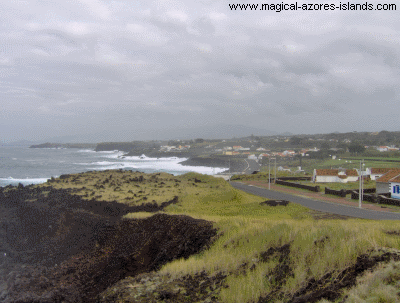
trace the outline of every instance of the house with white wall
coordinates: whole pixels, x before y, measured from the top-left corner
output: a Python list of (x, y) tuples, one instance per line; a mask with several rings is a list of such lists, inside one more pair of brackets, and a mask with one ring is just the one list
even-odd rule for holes
[(400, 173), (399, 175), (395, 177), (390, 180), (391, 194), (391, 198), (400, 199)]
[(388, 151), (388, 146), (379, 146), (377, 149), (378, 151), (383, 152)]
[(355, 182), (359, 180), (358, 172), (354, 169), (350, 170), (351, 169), (344, 171), (345, 170), (333, 169), (314, 169), (312, 181), (316, 183), (340, 183)]
[(376, 193), (379, 194), (387, 193), (391, 193), (393, 189), (391, 183), (393, 179), (397, 178), (400, 174), (400, 170), (399, 168), (395, 168), (390, 170), (386, 173), (380, 177), (376, 179)]
[(372, 180), (375, 180), (379, 178), (391, 170), (393, 169), (391, 168), (367, 168), (365, 173), (370, 176), (371, 181)]

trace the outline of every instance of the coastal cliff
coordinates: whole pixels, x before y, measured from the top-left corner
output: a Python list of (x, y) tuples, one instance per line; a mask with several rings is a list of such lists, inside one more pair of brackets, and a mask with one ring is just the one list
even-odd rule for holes
[[(177, 198), (161, 203), (144, 203), (132, 206), (114, 201), (101, 201), (95, 198), (87, 199), (77, 194), (82, 189), (57, 189), (50, 184), (59, 185), (60, 181), (73, 183), (76, 176), (63, 175), (61, 179), (54, 179), (45, 186), (36, 186), (18, 187), (8, 186), (0, 189), (0, 301), (8, 303), (15, 302), (75, 302), (95, 302), (97, 295), (121, 279), (157, 269), (162, 265), (177, 258), (186, 258), (200, 251), (209, 245), (211, 240), (216, 234), (216, 230), (210, 222), (180, 215), (156, 214), (148, 218), (140, 219), (123, 219), (124, 214), (140, 211), (156, 212), (167, 206), (179, 202)], [(131, 184), (147, 182), (143, 177), (136, 180), (130, 179)], [(111, 174), (106, 172), (108, 179)], [(116, 183), (112, 188), (118, 188)]]
[(144, 150), (151, 151), (159, 150), (160, 144), (155, 142), (135, 141), (131, 141), (133, 142), (106, 142), (98, 143), (96, 146), (95, 151), (110, 151), (117, 150), (125, 152), (137, 151), (139, 152)]

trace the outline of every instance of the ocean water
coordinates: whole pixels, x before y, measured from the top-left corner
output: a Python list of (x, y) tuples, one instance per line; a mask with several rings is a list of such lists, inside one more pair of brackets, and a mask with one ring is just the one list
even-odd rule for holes
[(170, 158), (124, 157), (124, 153), (119, 151), (101, 152), (96, 152), (92, 150), (74, 149), (31, 149), (26, 146), (0, 146), (0, 186), (13, 185), (21, 183), (25, 185), (43, 183), (52, 177), (57, 177), (62, 174), (66, 174), (97, 170), (118, 169), (123, 169), (144, 172), (144, 173), (163, 172), (179, 175), (189, 172), (196, 172), (210, 175), (225, 171), (225, 168), (215, 168), (199, 166), (184, 166), (179, 163), (186, 160), (186, 158), (168, 157)]

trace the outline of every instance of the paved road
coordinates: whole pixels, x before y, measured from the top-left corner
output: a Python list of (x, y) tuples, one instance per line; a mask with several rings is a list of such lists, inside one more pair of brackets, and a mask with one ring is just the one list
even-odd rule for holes
[(231, 182), (231, 185), (236, 188), (255, 195), (271, 199), (283, 200), (287, 200), (292, 202), (297, 203), (314, 210), (336, 214), (349, 216), (358, 218), (380, 220), (400, 220), (400, 213), (392, 213), (375, 211), (371, 210), (361, 209), (349, 206), (330, 203), (310, 199), (289, 194), (248, 185), (236, 182)]
[(243, 173), (248, 174), (250, 174), (255, 171), (260, 171), (260, 165), (257, 161), (250, 159), (246, 159), (244, 160), (247, 164), (247, 166), (243, 172)]

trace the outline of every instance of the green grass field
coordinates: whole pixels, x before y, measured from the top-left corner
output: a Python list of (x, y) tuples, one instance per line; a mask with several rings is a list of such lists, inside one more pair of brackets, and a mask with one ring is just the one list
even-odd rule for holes
[[(164, 212), (168, 214), (182, 214), (211, 221), (219, 231), (217, 239), (208, 250), (188, 258), (176, 260), (167, 264), (160, 269), (159, 275), (178, 279), (204, 272), (209, 276), (214, 276), (220, 273), (227, 275), (223, 286), (213, 292), (219, 302), (257, 302), (261, 298), (270, 298), (264, 302), (289, 302), (295, 293), (307, 286), (310, 281), (324, 280), (320, 288), (335, 282), (347, 268), (353, 266), (360, 255), (383, 254), (380, 248), (400, 250), (400, 221), (376, 221), (356, 219), (342, 220), (337, 219), (315, 220), (308, 209), (300, 205), (291, 203), (287, 206), (278, 206), (274, 207), (259, 204), (266, 199), (239, 191), (222, 179), (193, 173), (177, 176), (166, 174), (144, 174), (121, 171), (106, 171), (72, 175), (68, 178), (49, 182), (53, 186), (59, 188), (78, 188), (77, 194), (90, 197), (94, 191), (96, 196), (101, 195), (102, 199), (115, 200), (132, 205), (154, 200), (159, 203), (178, 195), (179, 203), (167, 207)], [(379, 272), (373, 272), (365, 277), (359, 277), (359, 283), (355, 287), (340, 289), (340, 299), (348, 294), (353, 302), (399, 302), (400, 298), (397, 294), (400, 277), (398, 273), (399, 265), (392, 262), (388, 265), (380, 265)], [(130, 213), (125, 218), (143, 218), (152, 215), (145, 213)], [(129, 181), (140, 176), (143, 175), (143, 181)], [(330, 278), (325, 282), (324, 278), (328, 273)], [(331, 302), (321, 298), (320, 302)]]

